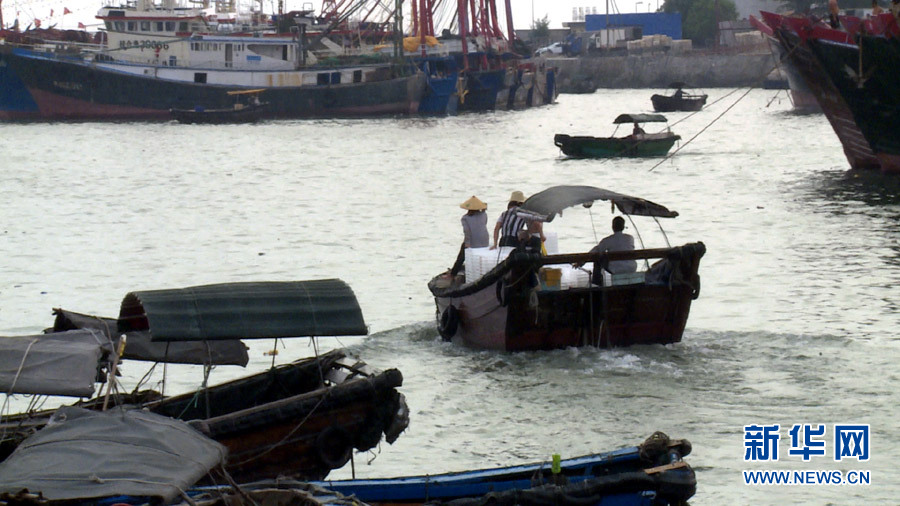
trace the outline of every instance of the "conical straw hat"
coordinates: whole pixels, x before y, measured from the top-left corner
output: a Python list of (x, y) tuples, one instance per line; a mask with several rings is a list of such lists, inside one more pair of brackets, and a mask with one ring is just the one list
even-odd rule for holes
[(461, 208), (467, 210), (481, 211), (487, 209), (487, 205), (475, 196), (473, 196), (467, 200), (460, 205)]

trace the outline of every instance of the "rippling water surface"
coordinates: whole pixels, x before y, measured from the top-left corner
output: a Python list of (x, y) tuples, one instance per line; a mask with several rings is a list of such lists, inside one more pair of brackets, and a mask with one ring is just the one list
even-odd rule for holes
[[(554, 133), (609, 135), (616, 114), (649, 110), (650, 90), (605, 90), (589, 95), (562, 95), (553, 107), (450, 118), (266, 122), (249, 126), (197, 126), (172, 123), (0, 124), (0, 253), (0, 335), (34, 334), (52, 323), (52, 307), (115, 317), (126, 292), (232, 281), (342, 278), (354, 288), (370, 328), (370, 337), (319, 340), (323, 347), (348, 346), (375, 367), (401, 369), (412, 425), (396, 443), (354, 457), (357, 477), (439, 472), (543, 460), (555, 452), (567, 457), (637, 444), (656, 430), (691, 440), (699, 490), (691, 504), (895, 504), (900, 487), (894, 456), (900, 453), (897, 417), (900, 314), (896, 287), (900, 279), (900, 178), (848, 171), (839, 143), (823, 116), (794, 116), (784, 95), (756, 89), (732, 107), (741, 94), (709, 89), (713, 104), (699, 114), (670, 113), (671, 128), (682, 136), (681, 149), (671, 160), (564, 160), (552, 143)], [(474, 194), (489, 204), (489, 220), (496, 219), (512, 189), (532, 193), (555, 184), (588, 184), (647, 198), (679, 211), (679, 218), (662, 223), (672, 244), (702, 240), (709, 250), (701, 263), (702, 293), (694, 304), (682, 344), (663, 346), (511, 354), (468, 350), (441, 342), (433, 325), (434, 305), (425, 283), (452, 263), (461, 239), (459, 203)], [(872, 460), (834, 462), (830, 437), (827, 456), (807, 462), (788, 456), (788, 428), (793, 424), (870, 423)], [(871, 470), (871, 486), (750, 487), (742, 485), (742, 469)], [(550, 225), (565, 252), (587, 248), (608, 232), (609, 209), (599, 204), (590, 212), (575, 208)], [(780, 462), (744, 463), (744, 424), (782, 424)], [(272, 342), (253, 342), (249, 369), (219, 367), (212, 376), (222, 381), (266, 368)], [(167, 392), (195, 389), (203, 377), (196, 368), (169, 368)], [(287, 340), (279, 362), (313, 353), (307, 339)], [(654, 223), (634, 219), (648, 247), (664, 245)], [(131, 386), (147, 369), (142, 364), (127, 363), (123, 380)], [(331, 475), (349, 477), (349, 467)]]

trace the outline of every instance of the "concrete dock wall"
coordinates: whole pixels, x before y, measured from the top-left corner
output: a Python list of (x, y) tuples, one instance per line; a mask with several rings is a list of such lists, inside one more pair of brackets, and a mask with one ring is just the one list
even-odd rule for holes
[(546, 64), (560, 68), (560, 93), (574, 93), (586, 91), (592, 85), (601, 88), (666, 88), (671, 82), (682, 81), (696, 87), (737, 87), (752, 86), (761, 87), (766, 77), (775, 67), (774, 57), (768, 52), (757, 52), (726, 54), (697, 52), (674, 54), (659, 51), (651, 53), (596, 57), (560, 58), (548, 58)]

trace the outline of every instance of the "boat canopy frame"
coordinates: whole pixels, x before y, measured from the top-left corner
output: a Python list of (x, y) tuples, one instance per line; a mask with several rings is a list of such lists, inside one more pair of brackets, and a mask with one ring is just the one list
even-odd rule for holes
[(149, 331), (152, 341), (185, 341), (367, 335), (368, 330), (355, 294), (346, 283), (338, 279), (324, 279), (307, 281), (225, 283), (184, 288), (131, 292), (123, 299), (118, 320), (118, 332)]
[(597, 200), (609, 201), (623, 214), (633, 216), (645, 216), (659, 218), (677, 218), (678, 213), (661, 205), (642, 198), (626, 195), (601, 188), (583, 185), (561, 185), (551, 187), (533, 195), (517, 208), (517, 214), (531, 220), (550, 222), (566, 208), (578, 205), (589, 207)]
[(666, 123), (668, 122), (667, 118), (661, 114), (639, 113), (633, 114), (628, 113), (624, 114), (620, 114), (614, 121), (613, 124), (638, 123), (659, 122)]

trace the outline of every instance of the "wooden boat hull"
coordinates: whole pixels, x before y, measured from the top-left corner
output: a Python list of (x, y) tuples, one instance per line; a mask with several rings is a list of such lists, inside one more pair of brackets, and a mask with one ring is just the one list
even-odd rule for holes
[[(341, 467), (349, 460), (353, 451), (365, 451), (377, 445), (383, 437), (390, 443), (394, 441), (408, 424), (408, 413), (403, 396), (395, 389), (402, 384), (402, 374), (394, 368), (380, 373), (372, 370), (362, 362), (350, 360), (339, 349), (316, 358), (306, 359), (274, 368), (262, 373), (182, 395), (140, 404), (150, 411), (186, 421), (211, 438), (225, 445), (229, 451), (226, 469), (237, 481), (242, 482), (285, 476), (300, 479), (322, 479), (333, 469)], [(22, 426), (32, 432), (45, 424), (52, 411), (10, 418), (5, 423), (8, 428)], [(15, 444), (9, 436), (1, 445), (11, 451)], [(82, 406), (98, 409), (103, 403), (94, 401)], [(112, 404), (131, 402), (135, 399), (124, 399), (120, 403), (113, 395)]]
[(704, 243), (692, 243), (662, 252), (669, 269), (664, 282), (645, 281), (632, 284), (553, 290), (535, 289), (531, 282), (540, 266), (585, 261), (585, 254), (572, 255), (536, 256), (524, 253), (516, 253), (484, 277), (470, 284), (441, 288), (442, 280), (439, 275), (428, 284), (435, 297), (438, 325), (445, 337), (473, 348), (510, 351), (544, 350), (582, 346), (617, 347), (641, 344), (670, 344), (681, 340), (693, 300), (699, 296), (699, 262), (705, 251)]
[(707, 95), (701, 95), (679, 98), (672, 96), (655, 94), (650, 97), (655, 111), (660, 112), (689, 111), (698, 111), (702, 109), (705, 104), (707, 99)]
[[(592, 495), (608, 500), (615, 496), (620, 502), (614, 504), (652, 504), (644, 496), (651, 496), (656, 504), (678, 503), (692, 497), (696, 487), (696, 479), (692, 469), (680, 458), (690, 453), (690, 443), (682, 440), (671, 440), (657, 432), (659, 439), (638, 447), (625, 448), (610, 452), (590, 455), (559, 461), (559, 473), (553, 473), (549, 462), (431, 475), (376, 479), (341, 480), (317, 482), (313, 484), (373, 504), (403, 504), (407, 505), (469, 501), (478, 504), (482, 501), (505, 503), (497, 494), (514, 494), (519, 496), (552, 492), (561, 498), (576, 490), (594, 489)], [(661, 465), (668, 468), (652, 471), (653, 467)], [(517, 504), (540, 504), (525, 501)], [(567, 500), (556, 504), (570, 504)]]
[(626, 137), (609, 137), (571, 136), (564, 134), (555, 134), (554, 143), (565, 155), (575, 158), (601, 158), (624, 157), (652, 157), (665, 156), (680, 137), (674, 134), (670, 134), (657, 137), (654, 133), (642, 138)]

